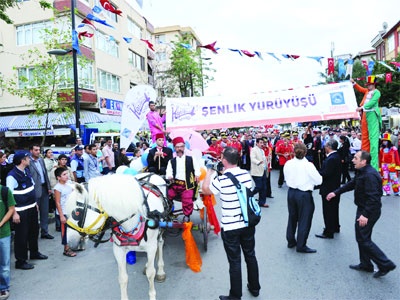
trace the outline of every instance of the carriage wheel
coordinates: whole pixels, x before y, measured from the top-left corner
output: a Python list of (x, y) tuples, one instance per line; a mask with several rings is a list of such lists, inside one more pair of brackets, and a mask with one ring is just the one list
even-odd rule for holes
[(203, 212), (202, 228), (203, 238), (204, 246), (204, 250), (207, 251), (208, 237), (208, 222), (207, 209), (205, 206)]

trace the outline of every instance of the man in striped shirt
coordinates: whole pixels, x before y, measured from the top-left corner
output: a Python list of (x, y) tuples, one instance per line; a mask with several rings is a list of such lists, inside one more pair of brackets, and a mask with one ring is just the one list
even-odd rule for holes
[[(214, 170), (208, 169), (207, 173), (202, 186), (202, 192), (207, 195), (213, 194), (220, 195), (222, 214), (221, 220), (222, 228), (221, 234), (229, 263), (230, 283), (230, 291), (228, 296), (218, 296), (222, 300), (234, 300), (241, 299), (242, 295), (241, 255), (241, 250), (243, 251), (247, 267), (248, 280), (247, 287), (252, 296), (258, 297), (260, 289), (258, 263), (255, 255), (255, 227), (247, 227), (244, 222), (242, 212), (236, 190), (236, 188), (232, 182), (226, 175), (216, 176)], [(221, 161), (224, 167), (224, 173), (229, 172), (233, 174), (242, 184), (251, 189), (255, 186), (249, 173), (245, 170), (241, 169), (237, 166), (240, 156), (236, 148), (228, 147), (223, 150)]]

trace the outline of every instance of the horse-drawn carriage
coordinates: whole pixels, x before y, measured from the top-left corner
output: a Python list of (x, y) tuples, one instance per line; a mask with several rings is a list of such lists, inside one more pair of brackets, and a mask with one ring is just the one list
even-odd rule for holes
[[(186, 235), (185, 242), (192, 243), (189, 248), (193, 250), (194, 240), (191, 236), (190, 229), (198, 229), (202, 234), (205, 252), (207, 250), (208, 234), (213, 228), (208, 221), (210, 213), (207, 209), (212, 205), (210, 199), (205, 200), (206, 205), (202, 207), (200, 224), (184, 223), (179, 221), (182, 210), (172, 208), (171, 201), (166, 198), (167, 192), (167, 182), (160, 176), (150, 173), (142, 173), (134, 176), (119, 174), (94, 178), (88, 183), (88, 190), (77, 184), (67, 203), (68, 225), (82, 235), (86, 235), (95, 242), (96, 247), (98, 243), (110, 240), (110, 238), (103, 239), (104, 234), (107, 230), (111, 230), (111, 238), (113, 242), (113, 252), (118, 264), (121, 299), (128, 299), (127, 290), (128, 277), (126, 267), (126, 256), (129, 251), (138, 251), (147, 252), (147, 260), (145, 272), (149, 282), (149, 299), (156, 299), (156, 294), (154, 283), (154, 279), (162, 283), (165, 279), (163, 255), (164, 232), (177, 233), (181, 228)], [(186, 262), (192, 270), (199, 271), (201, 264), (201, 258), (199, 253), (186, 253)], [(157, 271), (154, 266), (157, 255)], [(189, 239), (186, 237), (189, 230)], [(188, 258), (193, 258), (189, 263)], [(198, 249), (194, 243), (194, 248)], [(216, 220), (215, 216), (211, 218)]]

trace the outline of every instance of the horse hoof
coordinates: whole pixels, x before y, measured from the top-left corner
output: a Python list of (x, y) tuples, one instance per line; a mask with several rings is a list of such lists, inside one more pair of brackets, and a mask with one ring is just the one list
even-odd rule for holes
[(155, 281), (159, 283), (161, 283), (165, 282), (166, 278), (166, 274), (162, 275), (156, 275), (155, 277)]

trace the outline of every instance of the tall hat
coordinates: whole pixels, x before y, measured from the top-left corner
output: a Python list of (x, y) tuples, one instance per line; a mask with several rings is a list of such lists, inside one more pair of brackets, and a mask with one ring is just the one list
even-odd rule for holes
[(367, 77), (367, 81), (366, 84), (369, 85), (376, 85), (376, 76), (374, 75), (369, 76)]
[(164, 140), (164, 134), (162, 133), (157, 133), (155, 137), (156, 139), (156, 140), (160, 138), (163, 138)]
[(176, 146), (176, 144), (181, 143), (185, 143), (184, 139), (181, 137), (177, 137), (172, 140), (173, 146)]
[(386, 132), (386, 134), (385, 132), (382, 136), (382, 140), (391, 141), (391, 135), (390, 134)]

